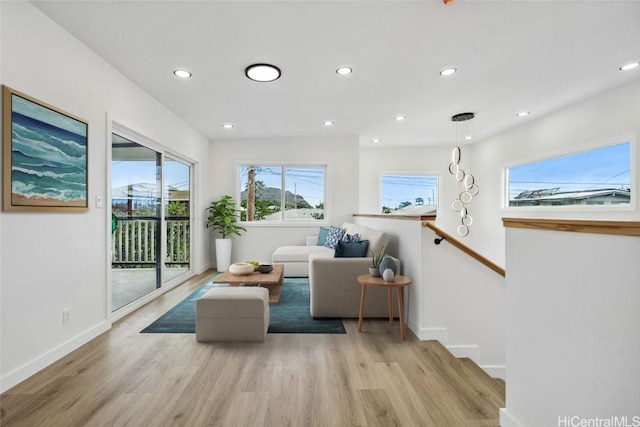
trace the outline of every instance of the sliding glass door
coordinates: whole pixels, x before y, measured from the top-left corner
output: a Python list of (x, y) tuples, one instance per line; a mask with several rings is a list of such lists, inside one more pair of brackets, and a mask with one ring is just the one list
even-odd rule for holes
[(165, 271), (164, 278), (165, 282), (169, 282), (190, 270), (190, 220), (191, 194), (190, 189), (191, 185), (191, 166), (184, 162), (165, 156), (163, 169), (164, 173), (164, 216), (166, 227), (166, 255), (164, 263)]
[(115, 311), (161, 287), (179, 281), (179, 277), (190, 272), (191, 239), (190, 234), (191, 185), (191, 165), (140, 143), (135, 138), (112, 133), (112, 164), (111, 171), (112, 242), (111, 249), (112, 293), (111, 310)]

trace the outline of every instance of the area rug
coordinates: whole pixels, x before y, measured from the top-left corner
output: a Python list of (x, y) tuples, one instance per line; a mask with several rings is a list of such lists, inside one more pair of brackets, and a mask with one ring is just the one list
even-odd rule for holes
[[(279, 304), (270, 305), (270, 322), (268, 333), (341, 334), (346, 333), (341, 319), (322, 319), (314, 320), (311, 316), (309, 310), (309, 287), (308, 278), (285, 278)], [(215, 287), (224, 287), (226, 284), (215, 284), (210, 281), (195, 291), (143, 330), (140, 333), (195, 333), (195, 315), (196, 301), (209, 290)]]

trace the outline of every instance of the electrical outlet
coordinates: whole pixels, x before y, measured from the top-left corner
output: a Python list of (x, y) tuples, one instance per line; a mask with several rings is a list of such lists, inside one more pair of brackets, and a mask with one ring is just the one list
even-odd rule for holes
[(63, 315), (63, 325), (66, 325), (70, 323), (71, 321), (71, 309), (69, 308), (65, 309), (64, 309), (62, 313)]

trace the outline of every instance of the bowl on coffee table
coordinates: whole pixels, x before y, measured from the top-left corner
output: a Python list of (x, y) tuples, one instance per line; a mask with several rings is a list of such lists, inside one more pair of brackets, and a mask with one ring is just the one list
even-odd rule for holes
[(273, 270), (273, 266), (269, 264), (260, 264), (258, 267), (258, 271), (262, 273), (268, 273), (272, 271)]
[(248, 263), (236, 263), (229, 266), (229, 272), (236, 275), (248, 275), (253, 273), (254, 271), (254, 267), (252, 264)]

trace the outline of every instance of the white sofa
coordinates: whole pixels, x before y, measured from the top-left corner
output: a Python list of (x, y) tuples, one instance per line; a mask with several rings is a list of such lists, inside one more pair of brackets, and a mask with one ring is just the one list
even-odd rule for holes
[[(361, 287), (357, 280), (358, 275), (368, 274), (368, 269), (372, 264), (371, 254), (375, 251), (384, 251), (391, 238), (388, 234), (371, 228), (344, 222), (341, 227), (350, 235), (359, 234), (362, 240), (369, 240), (369, 246), (366, 257), (348, 258), (334, 258), (334, 249), (317, 245), (318, 236), (309, 236), (306, 240), (306, 246), (286, 246), (277, 248), (272, 257), (272, 262), (285, 264), (285, 277), (309, 277), (310, 295), (310, 312), (313, 318), (357, 318), (359, 314)], [(366, 295), (364, 317), (373, 318), (388, 318), (388, 297), (387, 290), (382, 288), (369, 288)], [(400, 260), (392, 257), (398, 266), (398, 275), (401, 271)], [(393, 297), (394, 310), (398, 306), (395, 291)]]
[[(309, 260), (311, 254), (316, 254), (320, 257), (330, 258), (334, 258), (334, 249), (329, 248), (322, 245), (318, 245), (318, 236), (307, 236), (305, 246), (286, 246), (278, 247), (272, 255), (272, 263), (279, 263), (284, 265), (284, 277), (309, 277)], [(363, 226), (351, 223), (345, 222), (341, 226), (348, 234), (352, 235), (359, 234), (361, 240), (369, 240), (369, 247), (367, 251), (368, 258), (372, 256), (373, 251), (384, 250), (390, 240), (390, 236), (386, 233)]]

